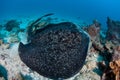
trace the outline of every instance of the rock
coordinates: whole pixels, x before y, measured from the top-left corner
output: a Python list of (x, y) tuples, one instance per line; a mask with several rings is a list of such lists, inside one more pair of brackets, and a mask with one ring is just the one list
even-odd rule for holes
[(58, 78), (66, 79), (71, 77), (78, 73), (83, 66), (84, 62), (86, 58), (89, 44), (89, 39), (88, 35), (81, 30), (78, 29), (77, 26), (70, 22), (61, 22), (63, 23), (55, 24), (50, 24), (41, 29), (37, 30), (35, 34), (32, 38), (30, 43), (25, 45), (21, 43), (19, 45), (19, 55), (21, 59), (28, 67), (37, 72), (41, 75), (52, 79), (60, 79)]
[(10, 44), (6, 43), (7, 44), (3, 44), (1, 45), (3, 49), (9, 49), (10, 48)]
[(4, 41), (2, 40), (0, 40), (0, 45), (2, 49), (9, 49), (10, 48), (10, 44), (2, 42)]
[(109, 53), (113, 53), (113, 49), (115, 45), (110, 41), (106, 41), (105, 46), (105, 47), (108, 51)]
[(7, 43), (15, 43), (20, 41), (20, 39), (18, 35), (16, 34), (13, 34), (9, 35), (6, 39)]

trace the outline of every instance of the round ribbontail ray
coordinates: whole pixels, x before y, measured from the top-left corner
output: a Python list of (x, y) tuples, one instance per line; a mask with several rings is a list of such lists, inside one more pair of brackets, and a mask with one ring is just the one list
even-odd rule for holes
[(35, 71), (41, 75), (48, 78), (55, 79), (66, 79), (71, 77), (78, 73), (84, 64), (87, 54), (89, 43), (89, 36), (83, 31), (78, 29), (76, 25), (71, 22), (61, 22), (63, 23), (54, 24), (50, 24), (41, 29), (37, 30), (35, 34), (31, 39), (31, 42), (27, 44), (24, 45), (24, 44), (20, 42), (19, 47), (19, 55), (22, 61), (31, 69)]

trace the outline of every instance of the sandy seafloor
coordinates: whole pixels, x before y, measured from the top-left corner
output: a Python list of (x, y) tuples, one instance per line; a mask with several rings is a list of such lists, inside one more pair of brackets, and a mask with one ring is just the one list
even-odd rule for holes
[[(0, 77), (0, 80), (4, 80), (4, 78), (8, 79), (9, 80), (52, 80), (47, 78), (46, 78), (40, 75), (34, 71), (33, 71), (26, 66), (20, 59), (19, 55), (18, 54), (18, 48), (19, 42), (23, 42), (25, 45), (27, 42), (27, 36), (26, 31), (22, 32), (19, 32), (17, 37), (13, 35), (9, 35), (11, 34), (15, 34), (13, 32), (9, 32), (3, 29), (1, 31), (2, 34), (6, 34), (6, 38), (5, 36), (4, 38), (0, 40), (0, 65), (4, 67), (6, 69), (3, 71), (2, 72), (3, 68), (0, 68), (0, 74), (2, 74), (2, 77)], [(83, 67), (78, 74), (73, 77), (69, 79), (66, 80), (100, 80), (101, 78), (101, 76), (95, 71), (98, 70), (97, 62), (102, 61), (103, 59), (103, 57), (99, 55), (99, 52), (95, 50), (93, 49), (95, 48), (89, 48), (87, 57), (85, 63)], [(19, 16), (21, 17), (5, 19), (3, 22), (2, 20), (0, 24), (3, 25), (8, 21), (12, 19), (14, 19), (21, 22), (20, 24), (20, 28), (25, 29), (26, 29), (26, 28), (32, 21), (37, 19), (39, 17), (30, 18), (32, 17), (26, 17), (26, 18)], [(74, 19), (61, 18), (60, 20), (60, 16), (58, 16), (54, 17), (59, 19), (55, 20), (56, 22), (71, 21), (79, 26), (85, 26), (91, 23), (92, 25), (92, 21), (90, 22), (86, 22), (79, 19), (74, 20)], [(91, 45), (92, 41), (91, 43), (90, 41), (90, 47)], [(5, 40), (5, 44), (4, 42)]]

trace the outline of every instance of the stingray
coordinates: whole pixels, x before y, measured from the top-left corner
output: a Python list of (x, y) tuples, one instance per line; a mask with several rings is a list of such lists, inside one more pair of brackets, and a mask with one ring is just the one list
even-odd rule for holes
[(31, 70), (35, 71), (41, 75), (48, 78), (55, 79), (66, 79), (71, 77), (78, 73), (83, 66), (86, 58), (89, 44), (89, 36), (83, 31), (78, 29), (76, 25), (71, 22), (60, 22), (62, 23), (54, 24), (50, 24), (41, 29), (37, 30), (35, 34), (31, 39), (31, 42), (27, 44), (24, 44), (20, 42), (19, 47), (19, 55), (21, 59)]

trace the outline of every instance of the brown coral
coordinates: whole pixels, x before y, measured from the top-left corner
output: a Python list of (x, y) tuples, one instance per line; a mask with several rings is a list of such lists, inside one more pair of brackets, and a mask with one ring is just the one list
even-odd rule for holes
[(98, 35), (100, 28), (95, 26), (95, 24), (91, 24), (93, 25), (90, 25), (87, 29), (88, 34), (90, 35), (91, 39), (93, 39)]
[[(105, 66), (107, 68), (104, 68), (103, 75), (102, 76), (102, 80), (120, 80), (120, 46), (114, 46), (113, 50), (113, 54), (110, 62), (109, 61), (109, 66), (107, 66), (109, 67)], [(108, 47), (108, 46), (107, 45), (107, 47)]]
[(101, 25), (97, 20), (93, 20), (93, 24), (92, 24), (88, 26), (83, 28), (90, 36), (91, 42), (92, 42), (92, 46), (91, 49), (92, 47), (96, 50), (94, 51), (103, 51), (103, 47), (100, 42), (100, 29)]
[(91, 40), (95, 40), (97, 36), (98, 37), (99, 36), (100, 28), (100, 23), (96, 20), (94, 20), (93, 23), (94, 24), (92, 24), (86, 28), (87, 33), (90, 35), (91, 39)]
[(113, 72), (115, 76), (116, 80), (120, 80), (120, 45), (118, 46), (116, 46), (114, 50), (114, 53), (112, 57), (112, 60), (109, 64), (109, 65)]
[(115, 61), (110, 62), (110, 64), (109, 65), (112, 70), (112, 72), (113, 72), (115, 76), (115, 80), (120, 80), (120, 59)]

